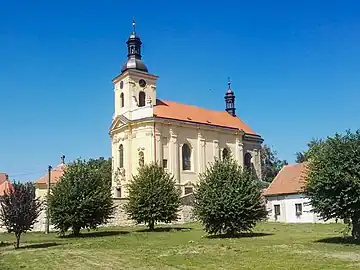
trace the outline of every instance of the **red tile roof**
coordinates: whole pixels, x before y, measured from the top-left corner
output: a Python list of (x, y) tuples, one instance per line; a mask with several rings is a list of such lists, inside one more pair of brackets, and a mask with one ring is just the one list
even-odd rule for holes
[(266, 196), (279, 195), (290, 194), (294, 194), (301, 193), (303, 189), (305, 183), (306, 169), (306, 163), (302, 163), (298, 164), (292, 165), (287, 165), (282, 168), (270, 185), (266, 190), (264, 194)]
[(157, 99), (156, 104), (154, 107), (154, 116), (161, 118), (172, 119), (189, 122), (211, 125), (230, 128), (242, 130), (246, 133), (254, 135), (258, 135), (240, 119), (238, 117), (234, 117), (225, 111), (217, 111), (200, 108), (195, 106), (178, 103), (170, 101), (166, 101)]
[(9, 182), (8, 174), (4, 173), (0, 173), (0, 196), (4, 195), (4, 193), (9, 191), (12, 187), (12, 185), (10, 181)]
[(0, 184), (0, 196), (2, 196), (6, 193), (4, 192), (8, 193), (13, 187), (13, 185), (9, 182), (11, 181), (6, 181)]
[[(52, 184), (56, 184), (57, 182), (64, 173), (65, 165), (63, 164), (61, 164), (51, 170), (51, 176), (50, 183)], [(45, 175), (38, 180), (34, 182), (37, 184), (47, 184), (48, 180), (48, 174)]]
[(6, 173), (0, 173), (0, 184), (1, 184), (8, 180), (8, 174)]

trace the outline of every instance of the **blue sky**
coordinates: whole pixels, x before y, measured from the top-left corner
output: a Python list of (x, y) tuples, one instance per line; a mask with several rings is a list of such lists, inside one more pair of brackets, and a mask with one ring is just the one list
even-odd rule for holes
[(113, 111), (113, 90), (111, 79), (119, 74), (121, 66), (126, 57), (126, 41), (131, 29), (132, 16), (136, 19), (138, 32), (143, 42), (143, 58), (151, 72), (160, 76), (157, 89), (158, 97), (217, 110), (224, 110), (224, 94), (229, 76), (236, 95), (237, 115), (265, 138), (265, 143), (273, 147), (278, 153), (279, 158), (294, 162), (294, 152), (306, 149), (306, 144), (312, 137), (322, 137), (349, 129), (360, 128), (359, 104), (360, 100), (360, 3), (356, 1), (218, 1), (213, 4), (203, 1), (144, 1), (22, 1), (0, 0), (0, 171), (8, 172), (11, 178), (18, 180), (34, 180), (44, 173), (48, 165), (57, 165), (63, 152), (68, 161), (80, 157), (110, 156), (110, 140), (108, 133)]

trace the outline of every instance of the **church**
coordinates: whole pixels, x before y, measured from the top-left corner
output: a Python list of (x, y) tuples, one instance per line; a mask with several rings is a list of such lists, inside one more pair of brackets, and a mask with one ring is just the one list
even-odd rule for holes
[(157, 81), (159, 77), (151, 73), (142, 59), (141, 48), (142, 42), (135, 30), (135, 22), (133, 22), (133, 29), (127, 41), (127, 58), (121, 69), (121, 73), (112, 80), (114, 87), (114, 113), (109, 133), (111, 138), (113, 165), (113, 173), (112, 190), (114, 198), (126, 198), (128, 194), (126, 187), (133, 175), (137, 174), (137, 169), (147, 163), (156, 162), (162, 166), (175, 177), (177, 187), (181, 190), (182, 195), (191, 194), (200, 174), (204, 172), (207, 166), (217, 158), (224, 159), (230, 156), (236, 160), (242, 167), (250, 167), (255, 171), (259, 179), (261, 179), (261, 171), (260, 150), (263, 139), (236, 115), (235, 96), (229, 81), (224, 94), (224, 111), (217, 111), (160, 99), (157, 94)]

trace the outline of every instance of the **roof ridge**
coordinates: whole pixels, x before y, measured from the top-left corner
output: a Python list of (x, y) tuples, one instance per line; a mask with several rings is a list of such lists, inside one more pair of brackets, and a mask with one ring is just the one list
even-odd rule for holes
[[(224, 111), (212, 109), (209, 109), (204, 107), (200, 107), (196, 105), (188, 104), (180, 102), (168, 100), (160, 99), (156, 99), (163, 102), (166, 102), (175, 103), (186, 106), (190, 106), (196, 108), (209, 111), (223, 113), (227, 113), (224, 109)], [(238, 118), (240, 117), (236, 116), (234, 116)]]

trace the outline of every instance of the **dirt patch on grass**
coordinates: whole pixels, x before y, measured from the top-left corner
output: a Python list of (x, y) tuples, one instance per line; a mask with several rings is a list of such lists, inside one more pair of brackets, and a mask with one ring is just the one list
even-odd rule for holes
[(338, 259), (344, 261), (360, 261), (360, 254), (353, 252), (331, 252), (325, 253), (314, 250), (298, 250), (294, 252), (300, 254), (313, 254), (316, 256), (320, 256), (328, 258)]

